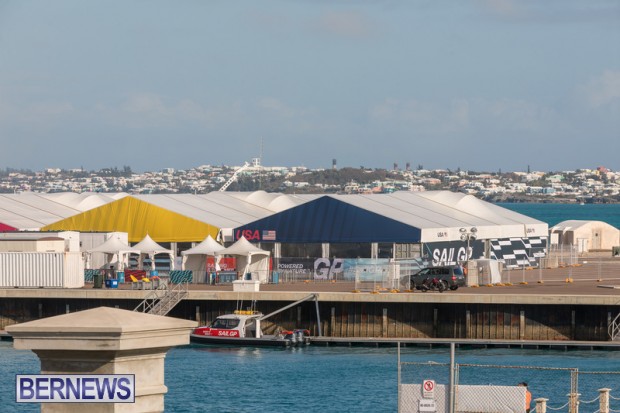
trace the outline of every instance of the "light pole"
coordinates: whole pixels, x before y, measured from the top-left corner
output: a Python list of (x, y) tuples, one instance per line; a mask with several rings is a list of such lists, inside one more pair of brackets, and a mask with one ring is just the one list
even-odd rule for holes
[(466, 228), (460, 228), (461, 238), (462, 241), (466, 241), (467, 245), (466, 254), (466, 260), (464, 261), (468, 262), (470, 257), (470, 241), (473, 241), (477, 239), (477, 228), (475, 227), (471, 227), (470, 229)]

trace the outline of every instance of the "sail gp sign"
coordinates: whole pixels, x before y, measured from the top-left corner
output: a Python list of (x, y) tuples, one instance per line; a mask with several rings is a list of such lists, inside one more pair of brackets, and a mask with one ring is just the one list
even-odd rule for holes
[(108, 375), (65, 375), (42, 374), (38, 375), (16, 375), (16, 403), (135, 403), (135, 375), (124, 374)]
[(430, 258), (432, 262), (432, 265), (455, 265), (468, 260), (479, 258), (484, 256), (484, 243), (481, 241), (471, 241), (468, 250), (467, 244), (462, 242), (447, 242), (431, 243), (425, 244), (424, 249), (425, 251), (430, 252)]

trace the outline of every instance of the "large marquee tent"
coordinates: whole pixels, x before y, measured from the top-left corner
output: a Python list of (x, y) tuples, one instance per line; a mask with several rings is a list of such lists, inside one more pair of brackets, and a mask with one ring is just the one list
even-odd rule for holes
[(291, 196), (279, 194), (270, 194), (263, 191), (255, 192), (213, 192), (201, 195), (187, 194), (130, 195), (82, 213), (58, 221), (43, 227), (43, 231), (73, 230), (87, 232), (97, 231), (106, 232), (118, 231), (129, 233), (129, 242), (138, 242), (148, 233), (156, 242), (200, 242), (210, 235), (215, 239), (221, 228), (233, 228), (304, 202), (309, 198), (302, 196)]
[[(92, 194), (71, 194), (17, 195), (0, 197), (0, 203), (10, 204), (0, 214), (0, 223), (20, 229), (32, 228), (48, 231), (113, 232), (128, 232), (128, 241), (136, 244), (148, 234), (156, 242), (200, 242), (210, 235), (213, 239), (225, 233), (224, 241), (233, 241), (244, 235), (250, 242), (331, 243), (363, 242), (428, 243), (459, 241), (464, 229), (477, 228), (477, 239), (498, 239), (548, 237), (547, 224), (465, 194), (446, 191), (411, 192), (403, 191), (387, 194), (359, 195), (289, 195), (257, 191), (253, 192), (213, 192), (201, 195), (183, 194), (130, 195), (121, 193), (104, 195)], [(18, 225), (17, 215), (27, 216), (29, 221)]]
[(66, 218), (74, 216), (83, 212), (112, 202), (127, 195), (123, 193), (100, 194), (96, 193), (73, 193), (69, 192), (59, 193), (46, 193), (25, 192), (14, 194), (0, 194), (0, 231), (38, 231), (43, 227), (54, 223)]
[(253, 236), (253, 241), (304, 243), (400, 242), (407, 243), (425, 243), (455, 241), (461, 241), (463, 229), (468, 231), (476, 227), (477, 239), (497, 239), (539, 237), (547, 237), (548, 227), (545, 223), (465, 194), (445, 191), (411, 192), (402, 191), (389, 194), (361, 195), (325, 195), (287, 210), (235, 228), (234, 233)]

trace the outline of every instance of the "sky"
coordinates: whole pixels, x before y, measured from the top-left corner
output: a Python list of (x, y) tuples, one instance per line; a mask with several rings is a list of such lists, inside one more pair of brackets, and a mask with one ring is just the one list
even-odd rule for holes
[(83, 168), (89, 170), (129, 166), (135, 171), (153, 171), (165, 168), (187, 169), (201, 165), (238, 165), (260, 156), (264, 165), (330, 168), (335, 158), (338, 167), (403, 168), (409, 162), (412, 167), (462, 169), (480, 171), (561, 171), (602, 166), (620, 171), (620, 0), (260, 0), (147, 0), (0, 0), (0, 169)]

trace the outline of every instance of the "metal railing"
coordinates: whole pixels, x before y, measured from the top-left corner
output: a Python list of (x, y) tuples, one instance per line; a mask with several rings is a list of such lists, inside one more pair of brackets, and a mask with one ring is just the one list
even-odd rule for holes
[[(531, 408), (531, 412), (542, 413), (557, 411), (575, 413), (579, 411), (607, 413), (620, 411), (620, 371), (581, 371), (577, 368), (567, 368), (532, 366), (484, 365), (479, 364), (423, 362), (408, 362), (403, 360), (399, 348), (398, 363), (398, 407), (400, 412), (419, 411), (420, 403), (432, 404), (436, 412), (495, 412), (502, 411), (525, 412), (527, 408)], [(526, 406), (529, 391), (531, 400), (530, 405)], [(430, 379), (432, 385), (425, 388)], [(453, 388), (449, 387), (453, 377)], [(454, 367), (454, 375), (449, 374)]]
[(608, 336), (609, 334), (611, 340), (613, 341), (617, 340), (620, 334), (620, 313), (609, 323), (608, 330)]
[(134, 311), (158, 315), (166, 315), (182, 300), (188, 295), (188, 283), (184, 282), (183, 283), (175, 284), (173, 288), (169, 288), (168, 282), (164, 282), (159, 285), (157, 289), (152, 290), (138, 306), (134, 310)]

